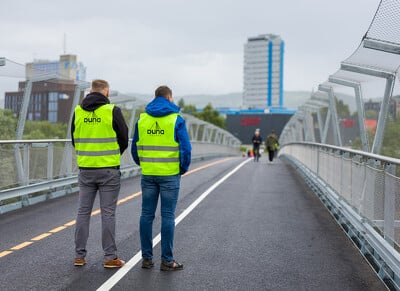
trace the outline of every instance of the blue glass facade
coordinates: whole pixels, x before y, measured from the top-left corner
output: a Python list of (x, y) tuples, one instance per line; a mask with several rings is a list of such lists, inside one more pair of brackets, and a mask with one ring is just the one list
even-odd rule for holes
[(280, 52), (280, 93), (279, 106), (282, 107), (283, 107), (283, 103), (284, 93), (283, 89), (284, 67), (284, 48), (285, 44), (283, 40), (281, 43)]
[(268, 47), (268, 90), (267, 107), (273, 106), (272, 105), (272, 83), (273, 61), (273, 46), (272, 42), (269, 42)]

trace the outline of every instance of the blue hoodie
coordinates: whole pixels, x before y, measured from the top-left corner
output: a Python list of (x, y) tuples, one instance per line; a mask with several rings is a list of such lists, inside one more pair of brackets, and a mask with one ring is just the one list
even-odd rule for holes
[[(175, 131), (174, 135), (175, 141), (179, 144), (180, 158), (180, 174), (182, 175), (187, 172), (191, 161), (191, 146), (186, 128), (185, 120), (180, 116), (178, 116), (175, 126)], [(146, 113), (154, 117), (160, 117), (168, 115), (174, 113), (179, 113), (179, 107), (165, 98), (163, 97), (157, 97), (147, 105), (145, 109)], [(139, 139), (138, 126), (138, 120), (135, 125), (135, 130), (132, 143), (131, 150), (132, 155), (134, 160), (137, 165), (140, 165), (140, 163), (137, 151), (137, 146), (136, 144)]]

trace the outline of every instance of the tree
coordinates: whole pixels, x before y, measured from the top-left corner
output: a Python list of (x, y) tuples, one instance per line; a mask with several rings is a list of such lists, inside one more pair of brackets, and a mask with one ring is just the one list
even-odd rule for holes
[(377, 121), (379, 114), (377, 111), (371, 110), (367, 110), (365, 113), (365, 118), (368, 119), (376, 119)]
[(132, 110), (129, 110), (123, 107), (120, 107), (121, 109), (122, 114), (126, 123), (128, 124), (129, 120), (130, 121), (132, 113)]
[(10, 110), (0, 109), (0, 129), (1, 127), (0, 136), (0, 140), (13, 140), (15, 139), (17, 124), (17, 119), (13, 116), (13, 112)]
[(181, 98), (178, 102), (178, 106), (181, 110), (182, 113), (194, 115), (197, 111), (197, 109), (195, 105), (191, 104), (186, 105), (183, 98)]
[(381, 152), (381, 154), (387, 156), (395, 158), (400, 158), (400, 153), (398, 145), (400, 144), (400, 134), (399, 136), (400, 128), (400, 122), (399, 120), (395, 121), (391, 120), (388, 120), (386, 124)]
[(193, 115), (197, 117), (200, 119), (213, 124), (221, 128), (225, 128), (226, 126), (225, 122), (225, 118), (221, 116), (217, 110), (213, 109), (211, 102), (204, 107), (204, 108), (202, 112), (198, 112)]
[[(351, 115), (350, 112), (350, 110), (348, 104), (346, 104), (341, 100), (337, 98), (335, 98), (336, 104), (336, 111), (338, 115), (338, 116), (347, 117)], [(329, 109), (329, 106), (325, 107), (322, 107), (320, 110), (321, 114), (326, 116)]]
[(189, 114), (190, 114), (204, 121), (208, 122), (217, 126), (221, 128), (226, 128), (226, 119), (222, 116), (221, 116), (217, 110), (213, 109), (212, 105), (213, 104), (209, 103), (205, 106), (201, 112), (197, 112), (197, 109), (195, 105), (191, 104), (185, 104), (184, 100), (182, 98), (178, 101), (178, 105), (181, 109), (182, 113)]
[(52, 123), (48, 121), (26, 121), (23, 137), (25, 139), (62, 139), (66, 138), (67, 130), (67, 124), (57, 123)]
[(191, 104), (187, 105), (185, 105), (182, 110), (183, 113), (194, 115), (197, 113), (197, 109), (195, 105)]
[(178, 108), (179, 106), (182, 110), (185, 106), (185, 103), (182, 97), (178, 102)]
[(337, 98), (335, 98), (336, 102), (336, 108), (338, 116), (341, 116), (346, 117), (350, 116), (350, 110), (348, 104), (346, 104), (341, 100)]

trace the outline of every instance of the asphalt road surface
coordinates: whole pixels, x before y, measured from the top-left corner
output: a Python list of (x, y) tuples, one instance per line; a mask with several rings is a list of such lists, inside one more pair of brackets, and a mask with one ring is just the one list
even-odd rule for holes
[[(129, 263), (119, 270), (103, 269), (102, 262), (100, 215), (95, 211), (91, 220), (87, 259), (88, 263), (83, 267), (74, 267), (74, 221), (77, 209), (77, 194), (71, 195), (16, 211), (0, 215), (0, 290), (98, 290), (198, 290), (387, 290), (382, 283), (333, 219), (314, 193), (305, 185), (291, 167), (278, 160), (271, 164), (263, 157), (258, 164), (246, 158), (224, 158), (192, 163), (190, 172), (182, 178), (180, 195), (176, 214), (177, 220), (174, 249), (175, 259), (184, 265), (184, 271), (164, 272), (159, 271), (160, 257), (160, 243), (156, 244), (154, 251), (155, 266), (152, 270), (141, 269), (139, 233), (140, 199), (140, 177), (123, 180), (117, 212), (117, 244), (120, 257)], [(154, 236), (160, 232), (160, 217), (158, 212), (154, 224)], [(99, 209), (97, 200), (94, 209)]]

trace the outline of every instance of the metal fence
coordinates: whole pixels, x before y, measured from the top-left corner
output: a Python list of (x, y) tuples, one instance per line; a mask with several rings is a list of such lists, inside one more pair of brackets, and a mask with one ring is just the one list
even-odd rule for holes
[[(20, 140), (0, 141), (0, 178), (0, 213), (5, 212), (70, 193), (76, 191), (77, 175), (78, 170), (76, 162), (75, 152), (69, 139), (54, 139), (52, 140)], [(213, 125), (188, 115), (184, 115), (193, 149), (192, 154), (192, 160), (202, 159), (219, 156), (239, 155), (240, 141), (230, 133)], [(137, 175), (140, 170), (133, 160), (130, 152), (131, 140), (128, 147), (121, 157), (121, 170), (123, 178)]]
[(400, 290), (400, 160), (399, 141), (400, 120), (397, 110), (397, 105), (400, 101), (398, 72), (400, 67), (400, 0), (382, 0), (370, 25), (359, 46), (353, 54), (340, 63), (340, 69), (329, 76), (291, 118), (281, 133), (280, 140), (281, 149), (279, 156), (288, 161), (301, 173), (306, 181), (319, 197), (390, 289)]
[(316, 143), (293, 143), (284, 145), (280, 150), (279, 157), (288, 161), (301, 173), (308, 184), (318, 195), (349, 236), (359, 248), (362, 253), (368, 260), (385, 283), (397, 290), (400, 289), (400, 165), (400, 159), (395, 159), (369, 153)]

